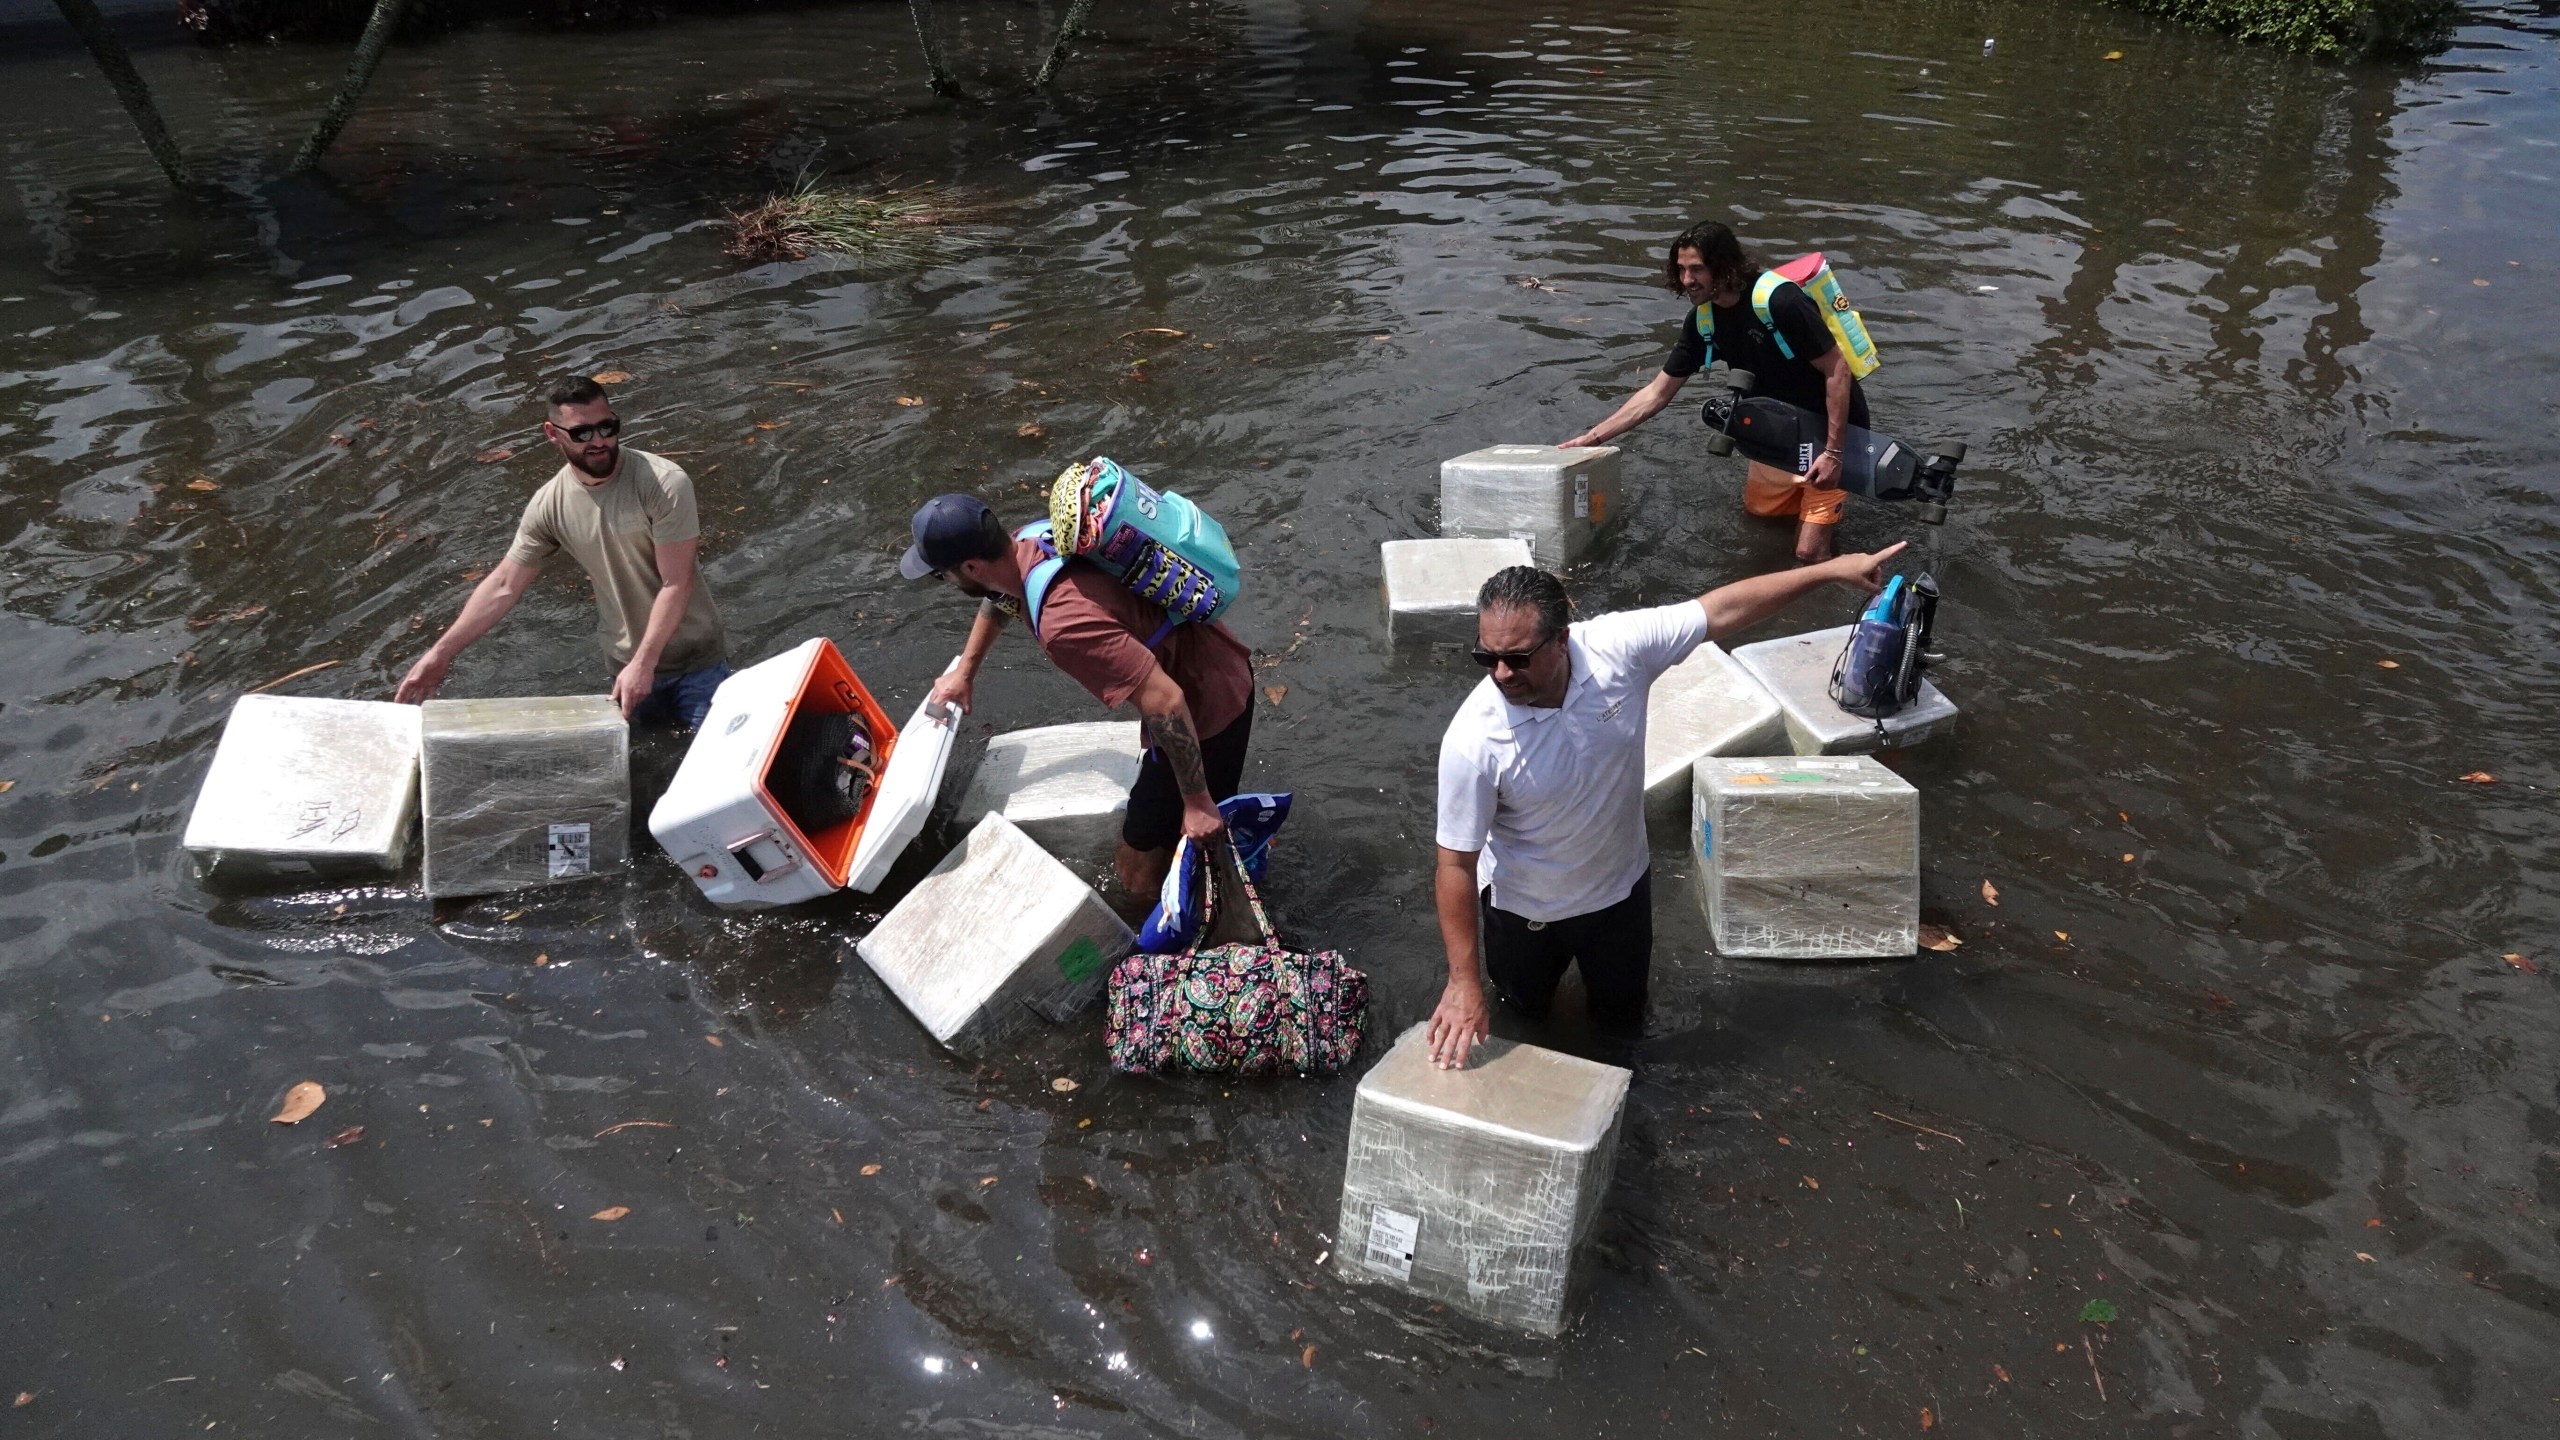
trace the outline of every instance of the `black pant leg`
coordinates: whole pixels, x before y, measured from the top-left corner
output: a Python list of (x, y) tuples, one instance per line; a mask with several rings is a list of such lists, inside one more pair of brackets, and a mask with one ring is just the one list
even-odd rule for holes
[(1490, 886), (1479, 894), (1479, 921), (1486, 969), (1498, 997), (1523, 1015), (1535, 1018), (1546, 1014), (1571, 954), (1558, 941), (1556, 925), (1532, 926), (1537, 923), (1492, 906)]
[(1640, 1028), (1648, 994), (1653, 925), (1649, 869), (1623, 900), (1600, 911), (1568, 921), (1574, 960), (1580, 965), (1594, 1021), (1615, 1028)]

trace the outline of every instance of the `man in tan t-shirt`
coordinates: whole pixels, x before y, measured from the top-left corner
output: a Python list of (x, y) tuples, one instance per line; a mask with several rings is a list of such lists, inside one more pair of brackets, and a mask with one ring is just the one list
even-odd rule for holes
[(682, 468), (660, 457), (618, 446), (619, 421), (600, 386), (581, 376), (554, 386), (542, 432), (567, 463), (530, 499), (509, 552), (476, 588), (449, 629), (410, 667), (394, 698), (412, 704), (434, 696), (456, 656), (510, 613), (555, 551), (565, 550), (580, 564), (594, 587), (598, 609), (598, 639), (619, 668), (611, 694), (634, 723), (699, 725), (721, 680), (728, 676), (725, 634), (715, 604), (697, 569), (699, 524), (692, 482)]

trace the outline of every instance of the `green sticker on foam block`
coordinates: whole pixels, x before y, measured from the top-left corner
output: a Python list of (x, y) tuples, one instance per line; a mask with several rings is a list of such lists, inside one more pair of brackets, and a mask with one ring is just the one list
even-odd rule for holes
[(1091, 937), (1080, 937), (1058, 955), (1056, 962), (1057, 966), (1068, 981), (1081, 983), (1099, 971), (1103, 961), (1102, 951)]
[(1801, 771), (1780, 773), (1779, 780), (1785, 783), (1820, 783), (1836, 777), (1820, 773)]

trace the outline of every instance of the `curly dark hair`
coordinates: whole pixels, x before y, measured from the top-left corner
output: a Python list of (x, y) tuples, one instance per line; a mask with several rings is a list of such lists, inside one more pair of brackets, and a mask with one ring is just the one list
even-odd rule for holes
[(1522, 608), (1533, 610), (1538, 616), (1540, 643), (1552, 638), (1569, 624), (1571, 605), (1562, 583), (1555, 575), (1532, 566), (1511, 566), (1497, 572), (1482, 585), (1478, 597), (1479, 615), (1499, 609)]
[(1676, 293), (1681, 292), (1678, 256), (1683, 249), (1696, 249), (1711, 272), (1720, 277), (1746, 277), (1764, 268), (1757, 256), (1742, 245), (1731, 228), (1720, 222), (1702, 221), (1693, 224), (1673, 238), (1666, 249), (1663, 262), (1663, 279), (1666, 287)]

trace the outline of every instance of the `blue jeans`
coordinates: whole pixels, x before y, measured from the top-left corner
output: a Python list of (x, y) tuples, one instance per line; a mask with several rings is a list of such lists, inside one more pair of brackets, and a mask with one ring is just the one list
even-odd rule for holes
[(687, 730), (698, 729), (710, 709), (716, 689), (733, 672), (725, 660), (716, 660), (707, 666), (657, 681), (646, 699), (635, 710), (630, 719), (636, 726), (676, 726)]

